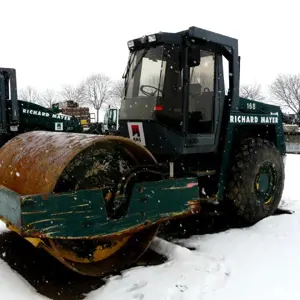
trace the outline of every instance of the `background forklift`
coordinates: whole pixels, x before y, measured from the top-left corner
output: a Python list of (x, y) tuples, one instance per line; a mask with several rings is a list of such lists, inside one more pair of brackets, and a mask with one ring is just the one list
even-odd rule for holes
[(118, 133), (119, 125), (119, 108), (111, 108), (109, 105), (105, 113), (103, 123), (103, 134), (116, 134)]
[(21, 133), (36, 130), (54, 131), (63, 132), (83, 132), (83, 128), (80, 123), (79, 119), (71, 116), (59, 113), (59, 110), (52, 110), (30, 102), (18, 100), (17, 97), (17, 90), (16, 73), (15, 69), (5, 68), (0, 68), (0, 146), (13, 137)]

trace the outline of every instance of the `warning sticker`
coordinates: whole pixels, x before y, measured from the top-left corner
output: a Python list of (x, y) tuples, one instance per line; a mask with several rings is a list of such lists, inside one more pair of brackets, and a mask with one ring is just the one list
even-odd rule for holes
[(55, 131), (63, 131), (63, 123), (61, 122), (55, 122)]
[(128, 127), (129, 135), (130, 139), (131, 139), (136, 142), (144, 146), (146, 146), (145, 138), (143, 129), (143, 125), (142, 122), (129, 122), (127, 123)]

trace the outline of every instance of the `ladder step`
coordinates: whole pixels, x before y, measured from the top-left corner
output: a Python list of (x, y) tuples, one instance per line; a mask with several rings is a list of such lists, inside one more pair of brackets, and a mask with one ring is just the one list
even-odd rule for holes
[(216, 197), (209, 197), (207, 198), (201, 198), (199, 199), (200, 203), (203, 202), (207, 203), (208, 202), (212, 202), (210, 203), (217, 201)]
[(206, 170), (204, 171), (196, 171), (197, 176), (200, 177), (214, 175), (216, 174), (216, 170)]

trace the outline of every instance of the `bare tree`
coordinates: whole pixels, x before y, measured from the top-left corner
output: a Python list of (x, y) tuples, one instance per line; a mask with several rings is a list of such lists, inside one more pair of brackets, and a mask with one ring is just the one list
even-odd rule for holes
[(244, 98), (246, 98), (250, 100), (261, 101), (265, 100), (265, 98), (262, 94), (261, 89), (261, 85), (257, 84), (253, 84), (255, 85), (242, 85), (240, 88), (240, 96)]
[(122, 99), (123, 99), (125, 91), (125, 87), (124, 82), (123, 80), (118, 80), (114, 82), (112, 86), (112, 95), (117, 98)]
[(81, 84), (77, 86), (67, 85), (63, 85), (60, 94), (62, 97), (64, 101), (73, 101), (79, 104), (81, 104), (83, 103), (85, 99), (84, 94), (84, 84)]
[(270, 91), (273, 96), (278, 102), (282, 107), (292, 110), (299, 118), (300, 114), (300, 74), (295, 75), (279, 75), (270, 86)]
[(92, 105), (96, 111), (97, 113), (97, 122), (99, 122), (99, 111), (104, 103), (109, 101), (111, 96), (111, 87), (112, 83), (109, 77), (105, 75), (101, 74), (96, 74), (89, 76), (84, 83), (84, 89), (83, 87), (84, 94), (84, 98), (85, 102)]
[(51, 89), (47, 89), (41, 96), (41, 104), (47, 107), (47, 108), (51, 108), (53, 103), (57, 102), (56, 100), (56, 96), (57, 96), (55, 91)]
[(120, 104), (121, 100), (124, 98), (125, 94), (125, 88), (124, 81), (122, 80), (118, 80), (114, 82), (113, 81), (110, 95), (110, 99), (107, 101), (109, 105), (113, 108), (117, 108)]
[(18, 94), (18, 98), (21, 100), (38, 104), (41, 102), (41, 97), (39, 93), (35, 88), (31, 86), (27, 86), (26, 88), (20, 89), (19, 93)]

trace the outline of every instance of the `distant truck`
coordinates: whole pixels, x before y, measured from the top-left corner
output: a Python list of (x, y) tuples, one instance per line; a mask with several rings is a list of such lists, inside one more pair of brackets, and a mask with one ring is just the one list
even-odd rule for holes
[(90, 111), (89, 107), (80, 107), (78, 103), (70, 100), (69, 101), (59, 102), (52, 105), (52, 109), (55, 111), (60, 112), (64, 114), (73, 116), (80, 120), (80, 122), (83, 127), (84, 131), (88, 131), (90, 128), (92, 121), (95, 117), (91, 117), (95, 114), (89, 112)]
[(300, 154), (300, 137), (299, 118), (294, 114), (283, 114), (283, 122), (284, 136), (286, 147), (286, 151), (287, 153), (296, 154)]
[(73, 101), (65, 101), (63, 102), (56, 103), (52, 105), (52, 110), (58, 112), (75, 117), (80, 120), (80, 122), (86, 132), (90, 133), (101, 134), (117, 134), (119, 127), (119, 108), (112, 108), (109, 106), (105, 113), (103, 122), (92, 122), (95, 118), (95, 113), (90, 113), (90, 109), (87, 107), (80, 107), (79, 104)]

